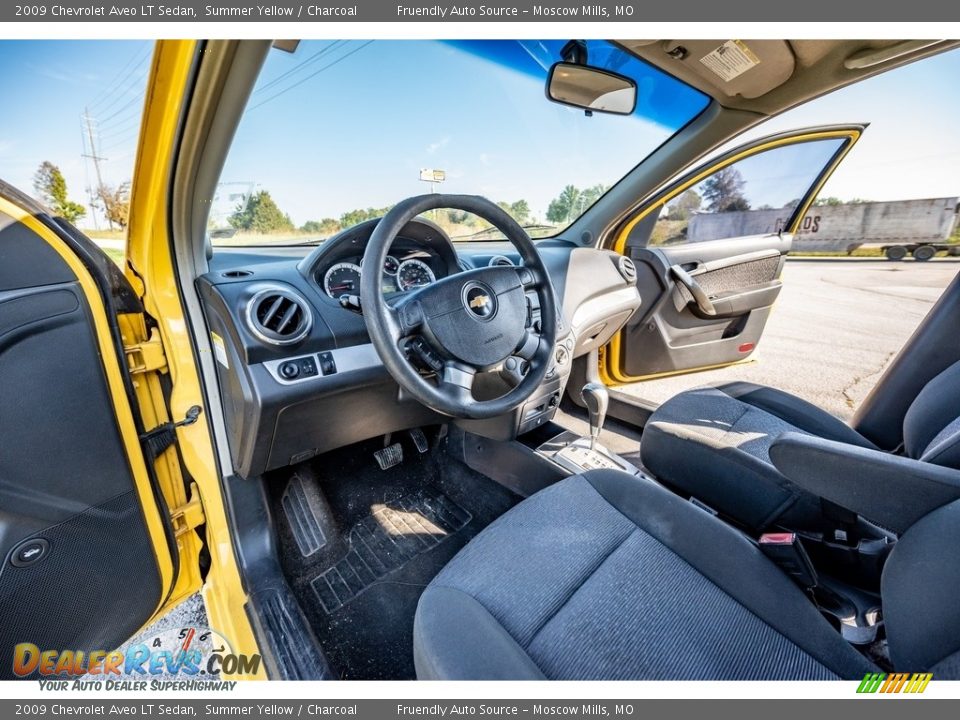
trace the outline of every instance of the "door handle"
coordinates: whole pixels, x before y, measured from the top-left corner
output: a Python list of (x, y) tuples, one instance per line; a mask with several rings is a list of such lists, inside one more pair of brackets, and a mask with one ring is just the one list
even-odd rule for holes
[(716, 316), (717, 312), (713, 303), (707, 294), (693, 276), (678, 264), (670, 266), (670, 274), (687, 289), (693, 297), (696, 304), (701, 313), (707, 316), (712, 317)]

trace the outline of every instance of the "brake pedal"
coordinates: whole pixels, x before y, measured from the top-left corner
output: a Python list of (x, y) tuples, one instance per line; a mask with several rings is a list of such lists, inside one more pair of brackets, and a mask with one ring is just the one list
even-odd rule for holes
[(403, 461), (403, 451), (401, 443), (395, 443), (374, 452), (374, 456), (381, 470), (387, 470), (399, 464)]
[(418, 452), (421, 454), (428, 452), (429, 448), (429, 444), (425, 434), (421, 428), (414, 428), (409, 430), (410, 436)]

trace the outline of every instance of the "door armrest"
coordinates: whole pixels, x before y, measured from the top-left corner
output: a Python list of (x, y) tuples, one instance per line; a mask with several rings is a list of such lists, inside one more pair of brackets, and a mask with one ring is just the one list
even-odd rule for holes
[(777, 470), (802, 489), (850, 510), (899, 534), (930, 512), (960, 497), (960, 471), (882, 452), (788, 431), (779, 436), (770, 447), (770, 457)]

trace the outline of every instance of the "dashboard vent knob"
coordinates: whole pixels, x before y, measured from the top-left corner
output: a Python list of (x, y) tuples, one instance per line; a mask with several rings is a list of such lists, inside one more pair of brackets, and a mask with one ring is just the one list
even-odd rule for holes
[(637, 272), (635, 264), (629, 257), (621, 256), (618, 261), (618, 268), (621, 274), (628, 282), (632, 283), (636, 281), (637, 277)]
[(287, 345), (299, 342), (309, 333), (312, 323), (312, 313), (306, 300), (291, 290), (279, 287), (270, 287), (257, 292), (246, 305), (247, 324), (251, 331), (258, 339), (273, 345)]
[(488, 263), (488, 267), (505, 266), (514, 266), (514, 263), (508, 257), (501, 255), (496, 255), (491, 258)]

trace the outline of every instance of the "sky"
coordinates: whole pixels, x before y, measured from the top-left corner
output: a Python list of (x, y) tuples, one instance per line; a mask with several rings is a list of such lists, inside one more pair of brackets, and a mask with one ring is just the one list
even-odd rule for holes
[[(93, 154), (84, 119), (85, 112), (89, 112), (96, 153), (104, 158), (100, 163), (104, 182), (115, 185), (131, 178), (147, 73), (152, 50), (152, 41), (12, 41), (0, 41), (0, 91), (5, 99), (0, 117), (0, 177), (25, 192), (33, 194), (33, 174), (42, 162), (48, 160), (60, 167), (66, 179), (71, 199), (88, 204), (86, 188), (95, 186), (95, 167), (81, 156)], [(88, 210), (88, 216), (79, 222), (82, 227), (94, 227)]]
[[(293, 55), (274, 50), (270, 54), (236, 136), (221, 179), (230, 183), (254, 183), (267, 190), (296, 223), (333, 217), (355, 208), (382, 207), (431, 189), (418, 179), (420, 168), (443, 169), (447, 178), (438, 191), (477, 193), (501, 202), (525, 199), (541, 220), (551, 199), (570, 183), (583, 187), (611, 185), (705, 106), (708, 99), (623, 53), (604, 44), (591, 53), (591, 62), (603, 65), (618, 59), (628, 63), (617, 67), (633, 75), (642, 73), (637, 115), (630, 117), (596, 115), (588, 118), (582, 111), (546, 101), (543, 86), (549, 64), (557, 59), (560, 42), (530, 43), (526, 52), (514, 42), (463, 43), (380, 41), (374, 43), (307, 41)], [(494, 53), (509, 63), (504, 66), (489, 59)]]
[[(557, 43), (513, 47), (512, 69), (495, 68), (488, 58), (501, 50), (433, 42), (356, 42), (308, 41), (292, 55), (273, 49), (247, 109), (221, 180), (266, 188), (296, 223), (333, 216), (358, 207), (380, 207), (429, 189), (418, 178), (419, 168), (443, 169), (448, 176), (440, 191), (481, 193), (497, 200), (526, 199), (539, 218), (564, 185), (612, 184), (669, 136), (681, 120), (699, 107), (695, 94), (681, 95), (651, 74), (640, 81), (640, 106), (634, 117), (593, 116), (545, 101), (541, 68)], [(8, 99), (0, 116), (0, 177), (31, 194), (33, 172), (46, 159), (63, 169), (72, 198), (84, 202), (96, 175), (84, 116), (91, 117), (93, 141), (105, 181), (111, 185), (130, 179), (151, 43), (143, 41), (1, 41), (0, 46), (1, 88)], [(960, 50), (881, 75), (814, 101), (770, 121), (734, 142), (785, 129), (835, 122), (870, 122), (870, 128), (825, 188), (822, 194), (880, 200), (960, 195), (960, 94), (952, 90), (960, 76)], [(591, 60), (613, 62), (598, 46)], [(79, 225), (94, 227), (89, 215)]]

